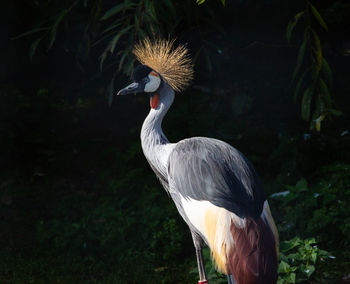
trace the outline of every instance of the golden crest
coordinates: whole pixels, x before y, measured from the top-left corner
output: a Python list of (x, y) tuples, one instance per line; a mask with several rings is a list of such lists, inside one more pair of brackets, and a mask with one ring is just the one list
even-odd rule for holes
[(140, 63), (148, 66), (161, 75), (162, 77), (174, 90), (179, 92), (184, 90), (191, 82), (193, 78), (193, 65), (188, 50), (184, 45), (174, 46), (174, 40), (169, 40), (157, 39), (152, 41), (148, 38), (135, 45), (133, 52), (137, 59)]

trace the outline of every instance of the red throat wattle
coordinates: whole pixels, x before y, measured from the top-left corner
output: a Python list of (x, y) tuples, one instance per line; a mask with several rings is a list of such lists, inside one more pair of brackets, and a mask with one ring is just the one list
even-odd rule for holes
[(152, 109), (156, 109), (159, 103), (159, 96), (156, 92), (155, 94), (150, 96), (150, 106)]

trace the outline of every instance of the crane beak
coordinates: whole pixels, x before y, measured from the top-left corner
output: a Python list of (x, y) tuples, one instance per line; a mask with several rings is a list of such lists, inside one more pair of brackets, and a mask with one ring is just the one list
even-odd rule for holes
[(139, 83), (135, 82), (122, 89), (116, 94), (119, 95), (125, 95), (133, 93), (137, 93), (144, 92), (144, 85), (143, 85)]

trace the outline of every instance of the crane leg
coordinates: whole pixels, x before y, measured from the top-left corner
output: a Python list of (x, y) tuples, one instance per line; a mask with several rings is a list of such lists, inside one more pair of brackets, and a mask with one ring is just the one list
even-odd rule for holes
[(207, 284), (209, 283), (206, 277), (205, 269), (204, 265), (204, 261), (202, 251), (203, 245), (204, 243), (201, 237), (196, 233), (192, 231), (191, 231), (194, 244), (196, 251), (197, 262), (199, 275), (200, 281), (199, 279), (198, 284)]
[(232, 275), (227, 275), (228, 284), (236, 284), (236, 283)]

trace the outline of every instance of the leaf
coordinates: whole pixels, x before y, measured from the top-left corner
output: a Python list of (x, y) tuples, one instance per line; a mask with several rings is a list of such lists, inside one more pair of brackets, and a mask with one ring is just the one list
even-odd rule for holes
[(134, 3), (129, 3), (123, 2), (125, 3), (118, 4), (105, 12), (103, 16), (99, 19), (102, 20), (106, 20), (118, 13), (125, 10), (129, 10), (135, 7), (137, 5)]
[(10, 39), (15, 40), (29, 35), (42, 31), (46, 31), (50, 29), (49, 27), (42, 27), (38, 28), (35, 28), (19, 35)]
[(302, 64), (304, 56), (307, 43), (307, 34), (305, 34), (304, 37), (304, 39), (300, 47), (297, 60), (297, 64), (300, 65)]
[(287, 241), (281, 242), (280, 247), (280, 251), (285, 253), (294, 248), (300, 245), (300, 239), (298, 238), (294, 238), (294, 239)]
[(107, 51), (105, 51), (101, 54), (100, 59), (100, 70), (102, 73), (103, 65), (103, 64), (107, 56)]
[(312, 116), (312, 120), (315, 121), (316, 121), (317, 118), (325, 112), (325, 107), (324, 102), (321, 98), (321, 94), (318, 94), (315, 101), (314, 111)]
[(51, 29), (50, 34), (51, 34), (50, 39), (49, 46), (48, 44), (48, 49), (50, 49), (53, 45), (56, 39), (57, 31), (58, 27), (60, 23), (63, 19), (67, 12), (64, 9), (64, 11), (59, 14), (61, 15), (59, 15)]
[(198, 0), (195, 2), (199, 5), (203, 4), (205, 1), (206, 0)]
[(301, 115), (303, 120), (308, 121), (310, 117), (310, 111), (312, 98), (314, 91), (313, 87), (308, 87), (304, 93), (302, 100), (301, 107)]
[(317, 257), (317, 253), (315, 252), (314, 251), (311, 255), (311, 260), (314, 262), (312, 263), (316, 263)]
[(117, 43), (122, 35), (123, 35), (134, 26), (129, 26), (127, 27), (122, 30), (116, 35), (113, 38), (110, 42), (109, 47), (110, 52), (113, 53), (115, 49)]
[(296, 184), (295, 188), (298, 192), (303, 191), (307, 191), (307, 189), (308, 185), (306, 180), (304, 179), (306, 178), (301, 178)]
[(123, 54), (120, 60), (118, 68), (119, 71), (122, 70), (123, 64), (128, 54), (127, 50), (125, 50), (124, 49)]
[(322, 95), (322, 99), (324, 99), (325, 105), (328, 107), (330, 107), (331, 103), (331, 96), (327, 86), (325, 82), (321, 79), (319, 81), (319, 91), (320, 91)]
[(305, 271), (305, 273), (306, 273), (308, 278), (310, 278), (310, 277), (313, 273), (315, 271), (315, 267), (313, 265), (309, 265)]
[(316, 19), (323, 28), (327, 31), (328, 31), (328, 27), (327, 25), (318, 11), (315, 7), (316, 6), (314, 6), (310, 3), (311, 10)]
[(282, 260), (279, 265), (278, 269), (278, 273), (287, 273), (289, 271), (290, 265), (286, 262)]
[(294, 21), (290, 21), (287, 26), (286, 30), (286, 34), (287, 42), (290, 43), (291, 37), (292, 32), (295, 26), (295, 22)]
[(146, 7), (147, 14), (149, 15), (152, 20), (152, 22), (154, 22), (158, 23), (157, 15), (155, 9), (153, 1), (146, 1), (147, 6)]
[(294, 71), (292, 77), (291, 83), (292, 85), (294, 81), (299, 70), (300, 69), (303, 62), (305, 52), (307, 44), (307, 37), (305, 33), (304, 38), (304, 39), (299, 49), (299, 51), (297, 59), (297, 63)]
[[(313, 61), (311, 64), (311, 77), (313, 82), (317, 82), (317, 81), (319, 78), (319, 73), (317, 69), (317, 64), (315, 64), (315, 61)], [(314, 58), (312, 59), (314, 60)]]
[(112, 35), (118, 32), (118, 30), (114, 30), (106, 34), (94, 42), (92, 46), (95, 46), (111, 36)]
[[(321, 128), (321, 124), (325, 117), (325, 115), (323, 114), (321, 115), (317, 118), (315, 120), (315, 128), (317, 132), (320, 132)], [(312, 259), (314, 258), (313, 253), (312, 255)], [(313, 261), (315, 264), (316, 259), (315, 261)]]
[(333, 109), (329, 109), (329, 110), (332, 114), (336, 116), (339, 116), (343, 115), (343, 112), (339, 110)]
[[(316, 244), (316, 240), (313, 236), (312, 238), (305, 239), (304, 241), (305, 245), (310, 245), (308, 246)], [(310, 248), (311, 250), (311, 247)]]
[(39, 44), (42, 39), (42, 37), (37, 39), (31, 44), (29, 51), (29, 56), (31, 62), (32, 60), (34, 55)]
[(124, 71), (126, 75), (130, 75), (132, 71), (135, 60), (134, 57), (133, 59), (129, 61), (129, 62), (126, 66), (124, 70), (126, 71)]
[(290, 276), (290, 283), (296, 283), (296, 273), (291, 273)]
[(101, 32), (101, 35), (106, 33), (112, 30), (121, 25), (123, 24), (121, 23), (117, 23), (119, 24), (113, 24), (109, 26)]
[(68, 8), (64, 10), (59, 14), (54, 23), (52, 27), (50, 32), (51, 34), (50, 40), (48, 48), (49, 49), (52, 47), (54, 42), (55, 42), (58, 28), (60, 24), (66, 15), (78, 4), (79, 0), (77, 0)]
[(292, 33), (294, 28), (298, 22), (300, 18), (304, 13), (304, 11), (300, 11), (302, 12), (297, 13), (294, 18), (294, 20), (290, 21), (287, 26), (286, 33), (286, 35), (288, 43), (290, 43)]
[(225, 6), (226, 2), (226, 0), (221, 0), (222, 5)]
[(322, 58), (322, 66), (321, 71), (325, 78), (327, 82), (331, 90), (333, 86), (333, 77), (331, 69), (327, 61), (323, 56)]
[(322, 65), (322, 57), (323, 59), (322, 53), (322, 49), (319, 37), (318, 35), (315, 31), (311, 29), (312, 32), (314, 37), (315, 42), (314, 40), (315, 45), (314, 50), (315, 55), (317, 64), (317, 71), (318, 73), (321, 69)]
[(296, 101), (297, 97), (303, 82), (306, 76), (307, 72), (306, 70), (299, 79), (296, 85), (294, 93), (294, 101)]

